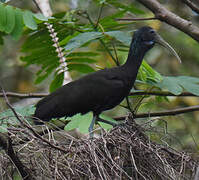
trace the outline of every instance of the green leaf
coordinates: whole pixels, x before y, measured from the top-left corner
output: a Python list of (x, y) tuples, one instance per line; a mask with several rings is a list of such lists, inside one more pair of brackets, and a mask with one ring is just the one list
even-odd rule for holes
[(13, 178), (13, 180), (23, 180), (22, 176), (21, 175), (18, 171), (14, 171), (12, 176)]
[(56, 90), (58, 88), (62, 86), (64, 78), (64, 73), (59, 73), (61, 74), (56, 75), (53, 81), (51, 82), (50, 87), (50, 92), (52, 92)]
[(162, 89), (166, 89), (170, 92), (176, 95), (177, 95), (181, 94), (183, 90), (181, 86), (178, 84), (178, 80), (176, 80), (176, 77), (164, 77), (162, 81), (156, 84), (155, 85), (160, 88)]
[(6, 21), (5, 32), (9, 34), (11, 32), (12, 32), (13, 29), (15, 25), (15, 12), (12, 6), (7, 5), (6, 8)]
[(115, 38), (119, 41), (123, 43), (125, 45), (129, 46), (131, 42), (132, 36), (131, 37), (130, 32), (116, 31), (109, 31), (111, 32), (106, 32), (104, 33)]
[(142, 63), (142, 67), (143, 69), (146, 73), (147, 74), (147, 78), (156, 82), (158, 82), (162, 80), (163, 78), (160, 73), (159, 73), (156, 71), (144, 60)]
[[(137, 78), (138, 79), (145, 83), (152, 85), (154, 85), (154, 83), (159, 82), (164, 79), (163, 78), (163, 77), (149, 65), (148, 64), (146, 61), (143, 61), (141, 66), (139, 70), (139, 72)], [(137, 79), (136, 83), (138, 81)]]
[(6, 23), (6, 9), (4, 4), (0, 3), (0, 31), (5, 31)]
[(67, 62), (72, 62), (85, 63), (91, 63), (89, 64), (94, 63), (98, 62), (94, 59), (88, 58), (67, 58)]
[[(118, 122), (112, 118), (104, 114), (100, 114), (100, 118), (101, 118), (108, 121), (113, 122), (117, 124)], [(112, 126), (109, 124), (105, 123), (98, 121), (100, 122), (98, 122), (100, 126), (104, 129), (108, 130), (112, 129)]]
[(38, 14), (34, 14), (34, 17), (39, 20), (44, 21), (48, 21), (48, 17), (46, 17), (42, 14), (40, 13), (36, 13)]
[(178, 94), (182, 93), (183, 89), (195, 95), (199, 96), (199, 78), (194, 77), (184, 76), (175, 77), (169, 76), (171, 77), (163, 77), (163, 80), (160, 82), (156, 84), (155, 82), (154, 85), (162, 89), (166, 89), (172, 93), (176, 95), (180, 95)]
[(195, 77), (185, 76), (179, 76), (177, 77), (176, 77), (179, 81), (180, 82), (184, 83), (185, 82), (190, 83), (188, 82), (195, 83), (199, 83), (199, 78)]
[(49, 73), (46, 73), (37, 77), (34, 83), (37, 84), (39, 84), (40, 83), (48, 77)]
[(79, 129), (80, 132), (86, 134), (84, 133), (88, 133), (88, 129), (92, 120), (93, 116), (91, 112), (88, 113), (83, 115), (79, 114), (77, 114), (71, 117), (67, 118), (68, 119), (72, 120), (65, 126), (64, 130), (68, 131), (76, 128)]
[[(19, 121), (18, 120), (10, 109), (8, 109), (0, 113), (0, 132), (7, 132), (7, 127), (12, 126), (18, 125), (19, 123)], [(23, 116), (32, 116), (33, 113), (34, 115), (35, 107), (31, 105), (32, 106), (21, 107), (23, 108), (19, 107), (15, 107), (15, 111), (19, 114), (18, 115), (25, 117)], [(29, 120), (31, 119), (26, 119)]]
[(68, 64), (68, 67), (69, 71), (73, 70), (83, 73), (90, 73), (95, 71), (91, 66), (84, 64)]
[[(55, 47), (53, 47), (53, 43), (50, 36), (49, 37), (49, 33), (46, 29), (46, 26), (42, 23), (41, 22), (38, 26), (38, 30), (37, 30), (32, 33), (32, 31), (28, 30), (29, 34), (29, 36), (26, 40), (22, 47), (21, 52), (22, 50), (24, 57), (19, 58), (26, 63), (26, 66), (33, 64), (37, 64), (36, 65), (41, 67), (41, 69), (37, 75), (35, 82), (36, 83), (40, 83), (52, 73), (60, 65), (59, 60)], [(71, 27), (60, 25), (60, 23), (56, 23), (54, 24), (52, 23), (55, 30), (56, 31), (60, 41), (65, 37), (65, 35), (69, 36), (69, 35), (74, 32), (71, 30)], [(25, 53), (26, 56), (24, 56)]]
[(181, 76), (177, 77), (178, 80), (180, 85), (187, 91), (195, 95), (199, 96), (199, 78), (192, 77), (186, 76)]
[(66, 51), (71, 51), (82, 46), (86, 43), (92, 40), (99, 38), (103, 36), (101, 32), (84, 32), (86, 33), (82, 33), (71, 39), (65, 47), (64, 47)]
[(99, 54), (95, 52), (72, 52), (66, 56), (67, 58), (70, 57), (76, 57), (76, 56), (78, 57), (87, 56), (85, 57), (90, 56), (98, 56)]
[(17, 8), (15, 11), (15, 25), (13, 31), (11, 32), (11, 36), (16, 40), (17, 40), (21, 37), (23, 30), (23, 19), (21, 10)]
[[(88, 129), (92, 120), (93, 116), (93, 113), (91, 112), (88, 113), (83, 115), (79, 114), (77, 114), (71, 117), (66, 118), (70, 120), (72, 120), (65, 126), (64, 130), (68, 131), (76, 128), (79, 129), (80, 132), (85, 134), (89, 132)], [(110, 125), (102, 122), (98, 122), (102, 128), (107, 129), (105, 130), (109, 130), (113, 127)], [(101, 118), (112, 122), (117, 123), (117, 121), (116, 121), (108, 116), (107, 116), (103, 114), (100, 115)]]
[(23, 20), (25, 25), (29, 28), (33, 30), (37, 29), (37, 25), (33, 17), (33, 13), (29, 11), (25, 11), (23, 14)]
[(126, 5), (123, 3), (121, 3), (116, 0), (110, 0), (106, 1), (106, 2), (114, 6), (119, 10), (122, 10), (120, 9), (128, 11), (134, 14), (144, 14), (144, 10), (143, 12), (142, 10), (135, 7), (135, 5), (134, 7), (132, 3), (127, 5)]
[(114, 25), (118, 26), (116, 25), (120, 26), (120, 22), (119, 24), (118, 21), (115, 21), (116, 18), (120, 18), (123, 17), (126, 12), (125, 10), (123, 11), (117, 11), (116, 13), (109, 15), (111, 16), (106, 16), (103, 18), (101, 18), (99, 22), (103, 27), (104, 28), (110, 29), (111, 27), (112, 26), (116, 26)]

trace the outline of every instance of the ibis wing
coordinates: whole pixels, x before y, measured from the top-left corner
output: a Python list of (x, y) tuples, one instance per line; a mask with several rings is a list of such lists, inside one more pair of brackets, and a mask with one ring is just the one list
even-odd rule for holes
[(124, 97), (123, 89), (125, 89), (123, 81), (116, 75), (112, 74), (111, 76), (106, 73), (106, 71), (99, 71), (100, 75), (97, 73), (88, 75), (84, 77), (65, 85), (46, 97), (39, 101), (36, 107), (35, 116), (42, 120), (47, 121), (51, 119), (66, 116), (71, 116), (78, 113), (82, 113), (83, 114), (92, 111), (99, 113), (102, 111), (109, 109), (115, 106), (121, 102)]

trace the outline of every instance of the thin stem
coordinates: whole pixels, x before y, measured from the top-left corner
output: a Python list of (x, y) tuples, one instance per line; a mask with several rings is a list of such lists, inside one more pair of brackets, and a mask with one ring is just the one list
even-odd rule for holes
[(35, 0), (33, 0), (33, 1), (35, 5), (39, 11), (41, 14), (42, 12), (38, 4)]
[[(134, 118), (136, 119), (137, 118), (146, 118), (155, 117), (168, 116), (172, 116), (181, 114), (190, 112), (199, 111), (199, 105), (195, 105), (197, 106), (193, 106), (182, 108), (178, 108), (173, 110), (163, 111), (157, 112), (153, 112), (134, 114)], [(126, 116), (122, 116), (120, 117), (115, 117), (114, 119), (118, 121), (123, 120), (127, 117)]]
[(113, 48), (115, 55), (116, 59), (115, 57), (116, 61), (116, 65), (119, 66), (120, 66), (120, 64), (117, 53), (114, 43), (112, 43)]
[(155, 17), (152, 17), (148, 18), (118, 18), (115, 20), (120, 21), (144, 21), (155, 20), (159, 20)]
[[(116, 64), (117, 64), (117, 60), (116, 59), (112, 54), (111, 52), (102, 39), (99, 38), (100, 43), (101, 43), (104, 48), (108, 53), (111, 57), (115, 63)], [(98, 30), (94, 23), (87, 12), (84, 12), (86, 16), (86, 17), (90, 23), (93, 27), (96, 32), (98, 32)]]
[(95, 27), (96, 29), (97, 27), (99, 22), (102, 14), (103, 6), (104, 8), (104, 4), (103, 2), (100, 8), (99, 14), (97, 20)]
[[(141, 103), (147, 95), (143, 95), (139, 100), (134, 109), (135, 114), (138, 110)], [(149, 91), (153, 89), (153, 87), (149, 89)], [(148, 90), (147, 89), (147, 91), (148, 91)]]

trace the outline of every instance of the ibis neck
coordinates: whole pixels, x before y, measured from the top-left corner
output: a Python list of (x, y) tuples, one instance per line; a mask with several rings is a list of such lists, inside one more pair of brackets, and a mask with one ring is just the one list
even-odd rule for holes
[(136, 78), (138, 71), (144, 57), (144, 56), (146, 53), (148, 49), (143, 49), (138, 46), (135, 45), (137, 44), (133, 41), (131, 44), (129, 51), (128, 57), (126, 62), (123, 66), (123, 67), (128, 74), (129, 77)]

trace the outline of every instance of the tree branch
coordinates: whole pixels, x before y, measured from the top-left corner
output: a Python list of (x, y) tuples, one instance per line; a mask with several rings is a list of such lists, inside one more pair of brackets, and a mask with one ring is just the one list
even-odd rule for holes
[[(136, 92), (132, 92), (128, 95), (132, 96), (141, 95), (145, 95), (162, 96), (174, 96), (181, 97), (192, 96), (197, 97), (197, 96), (188, 92), (184, 92), (178, 95), (175, 95), (169, 92), (165, 91), (154, 91), (148, 92), (142, 91), (138, 91)], [(50, 94), (48, 93), (21, 93), (9, 92), (5, 92), (5, 93), (7, 97), (24, 98), (42, 98)], [(0, 93), (0, 97), (4, 97), (3, 93)]]
[[(9, 97), (24, 98), (41, 98), (46, 96), (50, 94), (48, 93), (21, 93), (9, 92), (5, 92), (6, 96)], [(4, 94), (2, 93), (0, 93), (0, 97), (4, 97)]]
[(129, 94), (130, 96), (141, 95), (146, 95), (161, 96), (172, 96), (183, 97), (190, 96), (188, 97), (192, 96), (197, 97), (197, 96), (189, 92), (184, 92), (178, 95), (175, 95), (169, 92), (165, 91), (151, 91), (147, 92), (143, 91), (138, 91), (136, 92), (132, 92)]
[(197, 41), (199, 42), (199, 29), (197, 26), (193, 25), (191, 21), (188, 21), (182, 18), (171, 12), (161, 5), (158, 1), (154, 0), (137, 0), (143, 5), (154, 13), (155, 17), (161, 21), (165, 22), (170, 25), (178, 29), (187, 34)]
[[(182, 108), (180, 108), (172, 110), (157, 112), (147, 113), (143, 113), (135, 114), (134, 117), (135, 119), (138, 118), (156, 117), (161, 116), (172, 116), (181, 114), (190, 112), (199, 111), (199, 105), (195, 105), (197, 106), (193, 106)], [(119, 117), (113, 118), (118, 121), (120, 120), (124, 120), (127, 116), (122, 116), (120, 117)]]
[(6, 153), (9, 157), (12, 162), (15, 166), (19, 172), (21, 176), (24, 180), (31, 180), (33, 179), (29, 173), (28, 174), (28, 170), (27, 167), (24, 166), (18, 157), (13, 148), (12, 141), (10, 137), (7, 133), (4, 133), (0, 132), (0, 146), (4, 149)]
[(199, 14), (199, 9), (194, 3), (189, 0), (182, 0), (182, 2), (183, 2), (194, 11)]
[(122, 21), (142, 21), (155, 20), (159, 20), (155, 17), (152, 17), (148, 18), (118, 18), (115, 20)]

